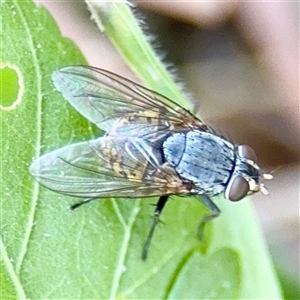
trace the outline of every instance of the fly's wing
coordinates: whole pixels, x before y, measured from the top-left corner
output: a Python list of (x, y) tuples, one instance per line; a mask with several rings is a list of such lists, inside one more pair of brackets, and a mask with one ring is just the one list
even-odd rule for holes
[(64, 147), (43, 156), (34, 161), (30, 168), (31, 173), (39, 183), (54, 191), (64, 194), (79, 197), (89, 198), (108, 197), (133, 197), (156, 196), (164, 194), (185, 193), (189, 192), (188, 187), (186, 187), (172, 168), (166, 168), (161, 165), (162, 159), (160, 152), (140, 138), (121, 138), (105, 136), (100, 138), (86, 142), (82, 142)]
[(167, 98), (161, 95), (124, 78), (112, 73), (98, 68), (83, 66), (70, 66), (61, 69), (53, 73), (52, 79), (55, 86), (70, 103), (73, 107), (89, 120), (111, 135), (117, 135), (122, 134), (134, 136), (142, 132), (147, 137), (157, 138), (157, 135), (163, 136), (170, 132), (179, 132), (197, 128), (200, 130), (207, 130), (207, 127), (186, 110), (180, 107)]

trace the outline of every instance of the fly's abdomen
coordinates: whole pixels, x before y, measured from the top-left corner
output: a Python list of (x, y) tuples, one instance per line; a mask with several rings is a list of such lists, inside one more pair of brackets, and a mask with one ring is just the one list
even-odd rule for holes
[(205, 132), (192, 131), (185, 133), (178, 133), (171, 136), (164, 142), (163, 147), (165, 158), (176, 170), (179, 175), (183, 178), (190, 181), (195, 185), (195, 189), (199, 191), (199, 193), (207, 193), (218, 194), (224, 190), (233, 170), (235, 157), (234, 154), (234, 146), (225, 140), (211, 133)]

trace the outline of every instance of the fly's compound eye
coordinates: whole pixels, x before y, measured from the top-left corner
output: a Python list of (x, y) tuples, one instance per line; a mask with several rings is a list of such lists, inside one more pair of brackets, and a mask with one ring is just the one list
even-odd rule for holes
[(237, 175), (239, 176), (233, 176), (229, 182), (229, 183), (226, 188), (225, 194), (226, 198), (232, 201), (238, 201), (245, 197), (248, 194), (249, 190), (249, 184), (247, 180), (241, 176)]
[(252, 161), (256, 163), (257, 162), (257, 158), (256, 154), (252, 148), (250, 146), (246, 145), (241, 145), (239, 146), (238, 147), (238, 155), (242, 158), (244, 158)]

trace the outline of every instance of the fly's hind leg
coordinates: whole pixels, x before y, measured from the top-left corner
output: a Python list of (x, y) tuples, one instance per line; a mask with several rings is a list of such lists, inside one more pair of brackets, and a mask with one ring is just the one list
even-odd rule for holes
[(204, 240), (204, 230), (207, 223), (220, 215), (220, 210), (214, 203), (207, 195), (201, 195), (201, 199), (200, 200), (210, 211), (210, 213), (203, 216), (200, 222), (198, 229), (198, 236), (201, 242), (202, 241)]
[(144, 261), (146, 260), (148, 255), (148, 251), (156, 226), (159, 222), (159, 217), (167, 201), (169, 196), (167, 195), (165, 195), (160, 197), (156, 205), (155, 204), (155, 209), (151, 227), (146, 241), (143, 248), (142, 255), (142, 260)]
[(85, 204), (97, 199), (98, 198), (88, 198), (84, 200), (74, 204), (70, 206), (70, 210), (74, 210), (83, 205), (84, 204)]

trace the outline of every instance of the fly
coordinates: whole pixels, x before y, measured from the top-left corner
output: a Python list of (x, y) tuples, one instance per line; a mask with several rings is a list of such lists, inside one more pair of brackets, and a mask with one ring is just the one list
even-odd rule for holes
[(256, 155), (252, 148), (246, 145), (236, 145), (219, 136), (196, 117), (164, 96), (108, 71), (92, 67), (82, 66), (69, 66), (54, 72), (52, 78), (55, 87), (74, 108), (90, 121), (106, 132), (105, 135), (96, 139), (69, 145), (44, 155), (34, 161), (30, 167), (30, 172), (39, 183), (56, 192), (85, 199), (70, 208), (74, 209), (83, 204), (99, 198), (114, 197), (123, 197), (130, 198), (158, 196), (151, 228), (142, 252), (142, 259), (146, 260), (150, 243), (161, 213), (170, 195), (198, 195), (200, 200), (209, 208), (210, 212), (202, 218), (199, 228), (199, 234), (202, 235), (205, 224), (219, 215), (220, 211), (211, 199), (212, 196), (222, 193), (231, 201), (239, 201), (247, 195), (260, 191), (264, 194), (269, 194), (261, 180), (272, 179), (272, 175), (264, 173), (258, 165)]

